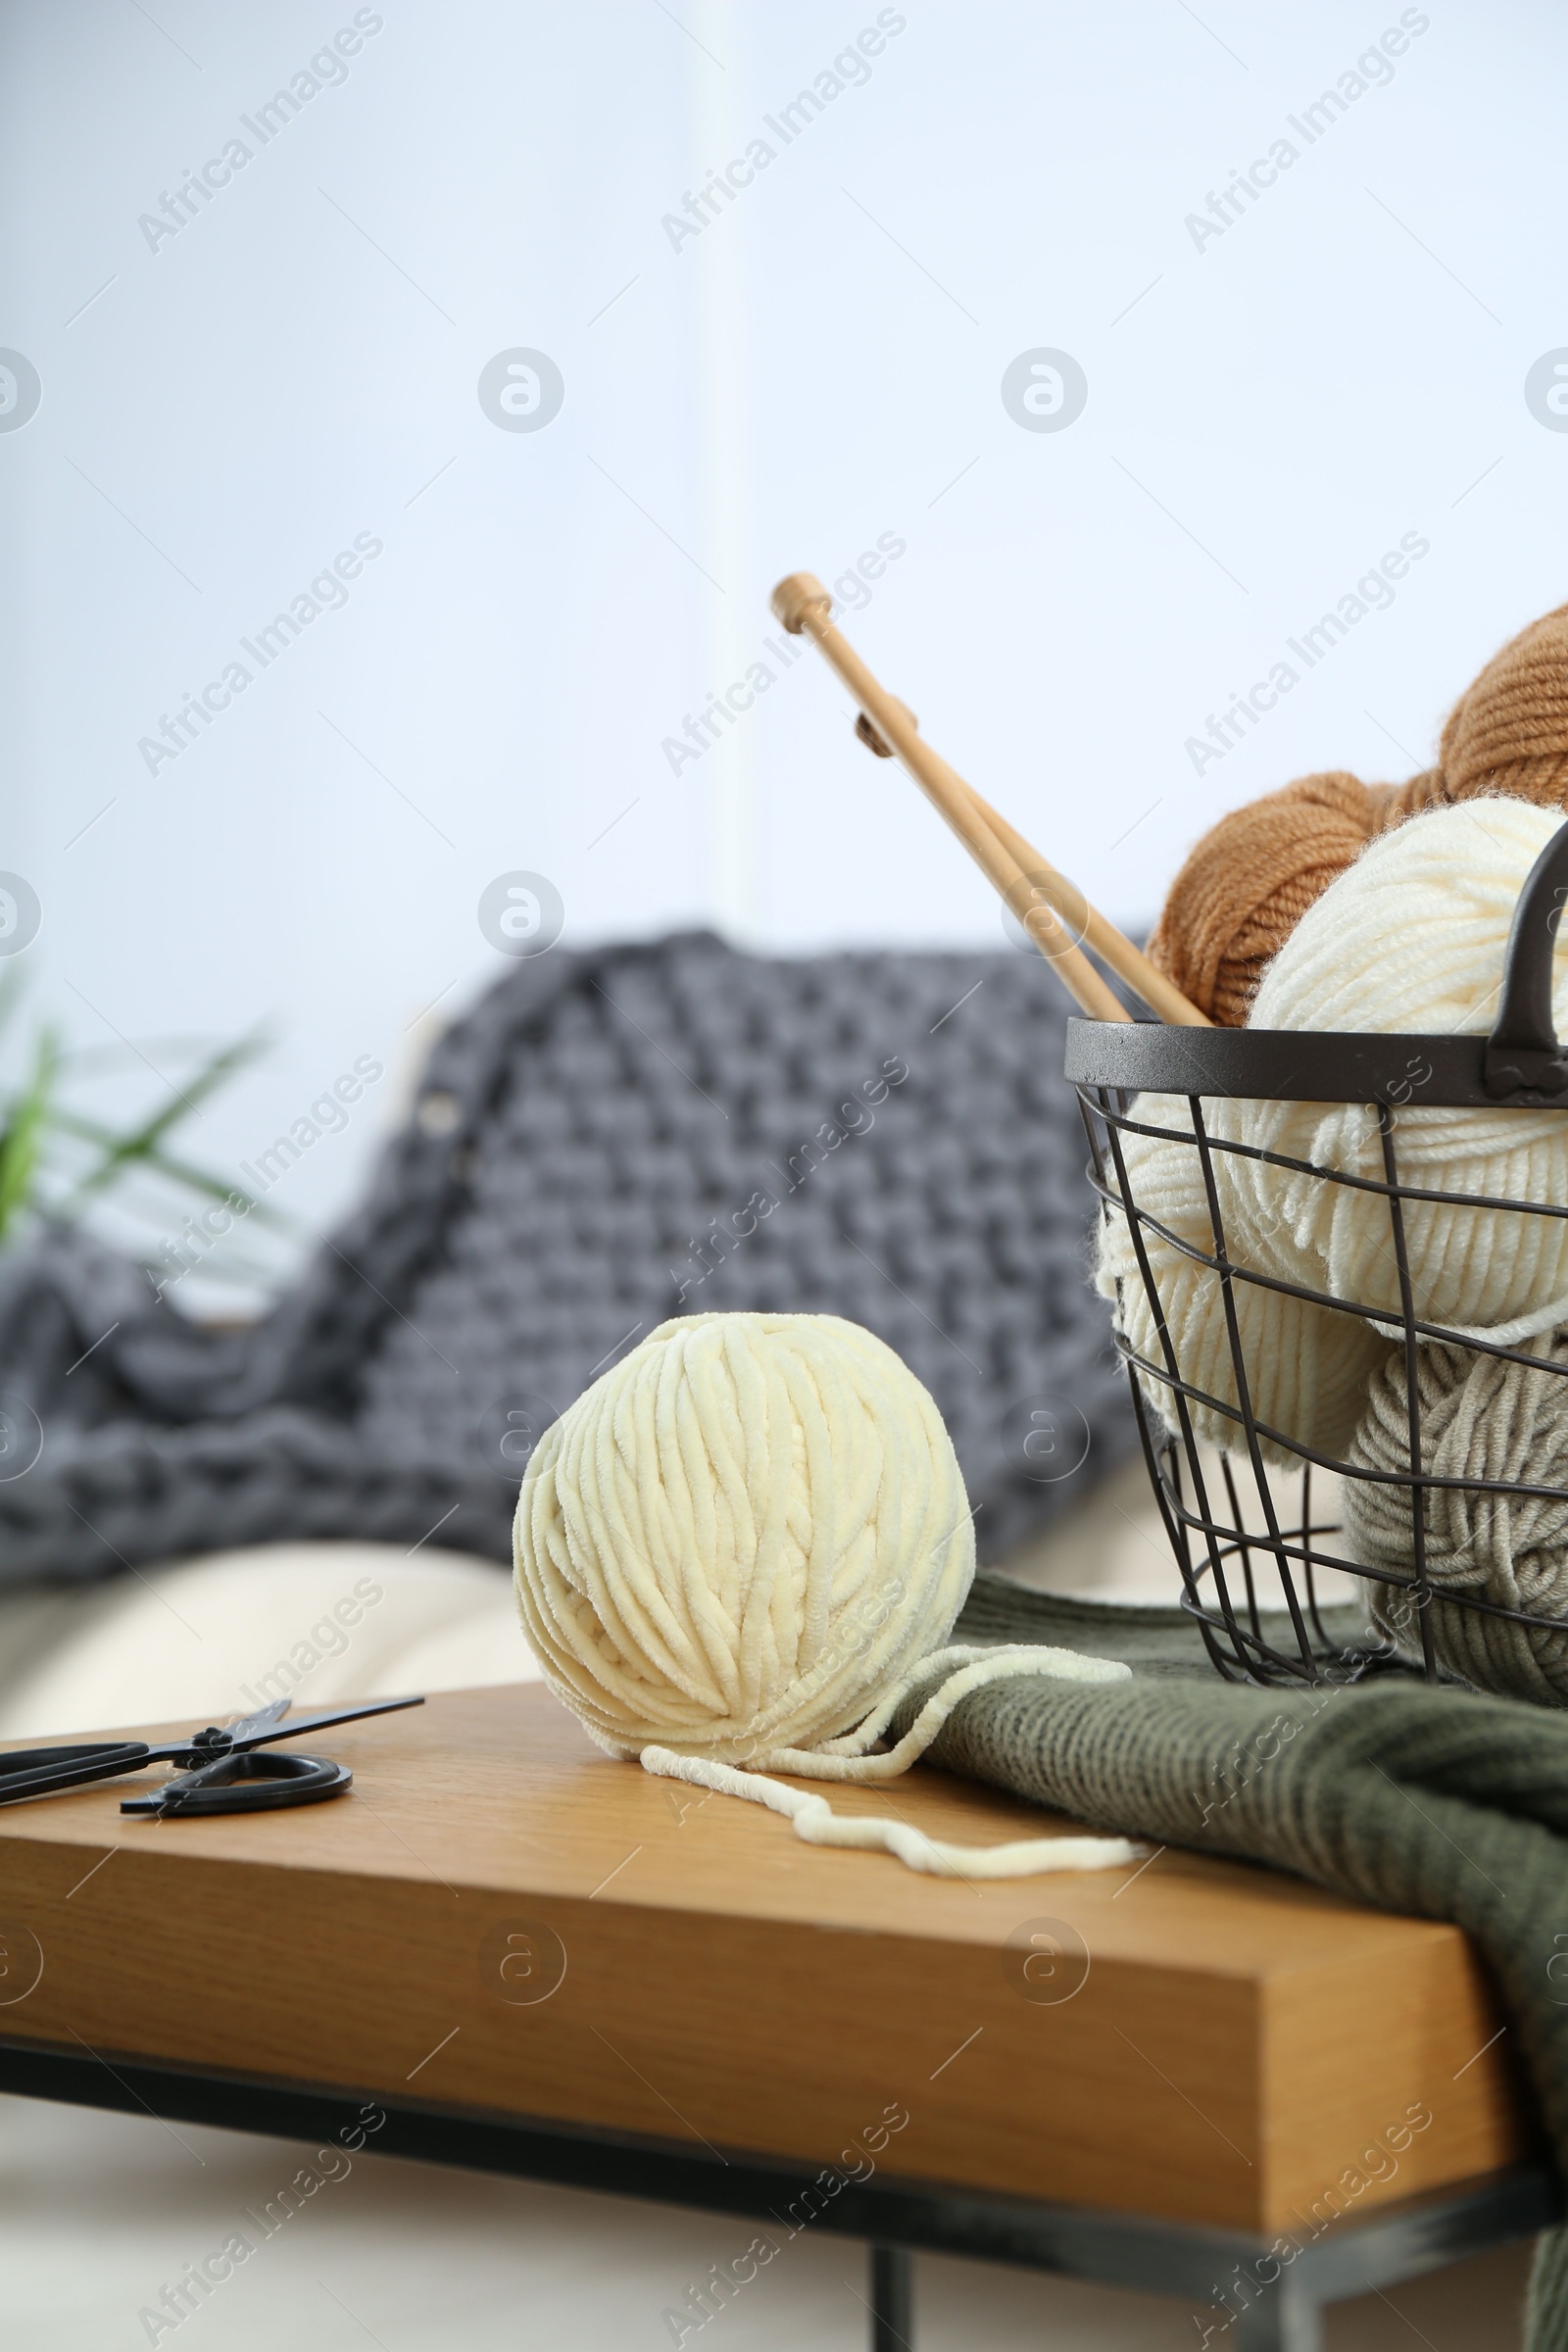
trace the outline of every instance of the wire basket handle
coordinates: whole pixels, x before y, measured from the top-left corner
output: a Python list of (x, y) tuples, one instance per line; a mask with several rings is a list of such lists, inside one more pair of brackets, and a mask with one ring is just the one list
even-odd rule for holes
[(1499, 1008), (1484, 1056), (1484, 1084), (1494, 1098), (1524, 1092), (1561, 1094), (1568, 1091), (1568, 1057), (1556, 1036), (1552, 1001), (1553, 956), (1561, 917), (1568, 901), (1568, 825), (1564, 823), (1545, 846), (1525, 881), (1517, 902), (1506, 952)]

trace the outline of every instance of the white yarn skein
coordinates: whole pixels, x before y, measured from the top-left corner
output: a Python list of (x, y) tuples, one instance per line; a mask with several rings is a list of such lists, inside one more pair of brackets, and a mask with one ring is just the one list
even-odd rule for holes
[[(1188, 1398), (1188, 1414), (1196, 1435), (1228, 1451), (1243, 1444), (1240, 1403), (1220, 1275), (1185, 1251), (1215, 1255), (1215, 1240), (1198, 1149), (1194, 1143), (1123, 1132), (1120, 1141), (1132, 1198), (1176, 1240), (1142, 1226), (1142, 1239), (1182, 1380), (1216, 1402)], [(1388, 1352), (1388, 1342), (1366, 1322), (1237, 1278), (1230, 1288), (1254, 1419), (1324, 1453), (1342, 1457), (1355, 1432), (1369, 1378)], [(1101, 1228), (1096, 1287), (1114, 1303), (1117, 1328), (1139, 1358), (1169, 1371), (1126, 1214), (1113, 1207)], [(1185, 1098), (1149, 1094), (1136, 1098), (1128, 1115), (1143, 1123), (1191, 1137), (1194, 1123)], [(1175, 1434), (1180, 1428), (1176, 1394), (1166, 1381), (1140, 1374), (1141, 1387), (1157, 1416)], [(1233, 1266), (1259, 1267), (1260, 1260), (1226, 1204), (1222, 1212), (1227, 1251)], [(1295, 1457), (1260, 1435), (1260, 1449), (1267, 1460), (1294, 1466)], [(1221, 1153), (1213, 1154), (1217, 1192), (1226, 1202)]]
[[(881, 1848), (933, 1875), (1003, 1876), (1123, 1865), (1141, 1850), (1123, 1838), (1043, 1838), (979, 1850), (947, 1845), (893, 1820), (836, 1817), (824, 1799), (763, 1777), (769, 1772), (861, 1783), (907, 1770), (968, 1690), (1021, 1675), (1102, 1683), (1128, 1679), (1127, 1666), (1047, 1647), (943, 1647), (974, 1576), (973, 1528), (960, 1471), (935, 1402), (895, 1353), (862, 1328), (832, 1316), (730, 1313), (667, 1321), (579, 1397), (540, 1441), (523, 1479), (514, 1521), (515, 1582), (523, 1628), (551, 1686), (603, 1749), (653, 1771), (769, 1805), (810, 1843)], [(948, 1678), (889, 1753), (868, 1754), (907, 1691), (939, 1670)]]
[[(1505, 950), (1520, 888), (1561, 815), (1510, 799), (1478, 799), (1417, 816), (1373, 843), (1310, 908), (1263, 976), (1248, 1024), (1251, 1029), (1486, 1034), (1495, 1018)], [(1227, 1249), (1233, 1264), (1388, 1312), (1378, 1323), (1235, 1282), (1233, 1292), (1254, 1413), (1312, 1450), (1344, 1458), (1372, 1376), (1402, 1330), (1398, 1272), (1387, 1198), (1217, 1150), (1211, 1159)], [(1568, 1320), (1568, 1219), (1406, 1200), (1402, 1210), (1415, 1315), (1456, 1333), (1513, 1346)], [(1413, 1070), (1410, 1102), (1395, 1113), (1395, 1151), (1402, 1185), (1545, 1203), (1568, 1203), (1568, 1123), (1560, 1110), (1425, 1107)], [(1370, 1105), (1210, 1099), (1203, 1112), (1210, 1137), (1385, 1182), (1379, 1113)], [(1237, 1401), (1219, 1280), (1145, 1228), (1149, 1255), (1183, 1378), (1230, 1405)], [(1211, 1253), (1214, 1242), (1199, 1154), (1194, 1147), (1128, 1136), (1123, 1145), (1133, 1197), (1176, 1234)], [(1098, 1283), (1111, 1297), (1120, 1281), (1119, 1328), (1142, 1356), (1164, 1361), (1124, 1218), (1112, 1210), (1102, 1239)], [(1180, 1098), (1142, 1097), (1132, 1113), (1150, 1123), (1190, 1131), (1188, 1106)], [(1198, 1434), (1234, 1448), (1240, 1425), (1219, 1411), (1192, 1408)], [(1568, 1031), (1568, 972), (1559, 961), (1553, 986), (1556, 1022)], [(1178, 1426), (1170, 1392), (1149, 1380), (1145, 1388), (1167, 1426)]]
[[(1561, 825), (1561, 813), (1503, 798), (1475, 800), (1420, 815), (1374, 841), (1309, 910), (1263, 977), (1248, 1026), (1255, 1028), (1485, 1034), (1495, 1021), (1505, 950), (1519, 893), (1537, 858)], [(1402, 1211), (1415, 1315), (1459, 1334), (1513, 1346), (1568, 1320), (1568, 1219), (1406, 1200)], [(1385, 1198), (1224, 1154), (1222, 1207), (1267, 1271), (1400, 1315), (1400, 1290), (1389, 1209)], [(1424, 1107), (1414, 1071), (1409, 1102), (1395, 1112), (1395, 1148), (1401, 1184), (1544, 1203), (1568, 1204), (1568, 1123), (1560, 1109)], [(1213, 1104), (1215, 1134), (1381, 1182), (1386, 1178), (1377, 1111), (1369, 1105), (1240, 1102)], [(1568, 1027), (1568, 965), (1554, 965), (1553, 1010), (1560, 1030)]]

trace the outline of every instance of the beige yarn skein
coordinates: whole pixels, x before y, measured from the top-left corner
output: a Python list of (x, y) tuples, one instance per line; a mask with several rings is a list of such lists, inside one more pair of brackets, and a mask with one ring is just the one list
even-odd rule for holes
[[(1455, 1488), (1426, 1490), (1426, 1563), (1433, 1593), (1428, 1614), (1439, 1662), (1478, 1688), (1553, 1705), (1568, 1705), (1568, 1632), (1522, 1625), (1462, 1606), (1445, 1595), (1465, 1593), (1510, 1609), (1568, 1619), (1568, 1499)], [(1433, 1477), (1568, 1488), (1568, 1370), (1549, 1372), (1436, 1344), (1417, 1350), (1423, 1470)], [(1409, 1576), (1414, 1564), (1412, 1491), (1347, 1477), (1342, 1492), (1348, 1550), (1363, 1565)], [(1406, 1367), (1399, 1349), (1375, 1379), (1349, 1459), (1364, 1470), (1409, 1474)], [(1367, 1579), (1374, 1622), (1408, 1655), (1421, 1655), (1420, 1632), (1414, 1597), (1407, 1590)], [(1568, 1368), (1568, 1334), (1556, 1334), (1539, 1348), (1544, 1358)]]
[[(973, 1525), (958, 1464), (935, 1402), (899, 1357), (865, 1329), (832, 1316), (728, 1313), (667, 1321), (580, 1396), (535, 1448), (520, 1490), (514, 1524), (515, 1584), (524, 1630), (552, 1687), (602, 1748), (651, 1771), (771, 1806), (810, 1843), (879, 1847), (933, 1875), (1000, 1877), (1122, 1864), (1138, 1851), (1123, 1838), (1037, 1838), (980, 1850), (946, 1845), (901, 1821), (836, 1817), (824, 1799), (766, 1777), (770, 1773), (859, 1783), (906, 1771), (967, 1690), (1016, 1675), (1110, 1683), (1128, 1678), (1125, 1666), (1046, 1647), (944, 1647), (974, 1575)], [(906, 1692), (938, 1672), (947, 1679), (888, 1753), (870, 1753)]]

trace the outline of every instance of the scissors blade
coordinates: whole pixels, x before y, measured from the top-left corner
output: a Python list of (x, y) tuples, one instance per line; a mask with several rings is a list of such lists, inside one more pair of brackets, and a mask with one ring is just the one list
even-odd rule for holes
[(374, 1702), (295, 1720), (274, 1728), (241, 1736), (242, 1727), (235, 1726), (232, 1736), (232, 1748), (249, 1748), (284, 1738), (292, 1740), (318, 1729), (382, 1713), (402, 1710), (426, 1703), (422, 1695)]
[(233, 1743), (264, 1732), (279, 1722), (289, 1709), (292, 1700), (286, 1695), (226, 1727)]
[[(215, 1747), (199, 1734), (194, 1734), (149, 1751), (150, 1761), (178, 1761), (186, 1756), (199, 1757), (205, 1754), (227, 1754), (263, 1740), (279, 1736), (275, 1728), (292, 1703), (286, 1695), (222, 1729), (221, 1742)], [(207, 1727), (216, 1731), (222, 1727)]]

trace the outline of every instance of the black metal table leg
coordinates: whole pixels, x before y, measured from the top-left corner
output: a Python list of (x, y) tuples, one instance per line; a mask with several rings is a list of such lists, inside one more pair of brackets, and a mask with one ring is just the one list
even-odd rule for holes
[(1234, 2352), (1322, 2352), (1323, 2338), (1322, 2308), (1287, 2274), (1264, 2290), (1235, 2321)]
[(912, 2352), (913, 2328), (913, 2257), (906, 2249), (873, 2243), (870, 2247), (871, 2352)]

